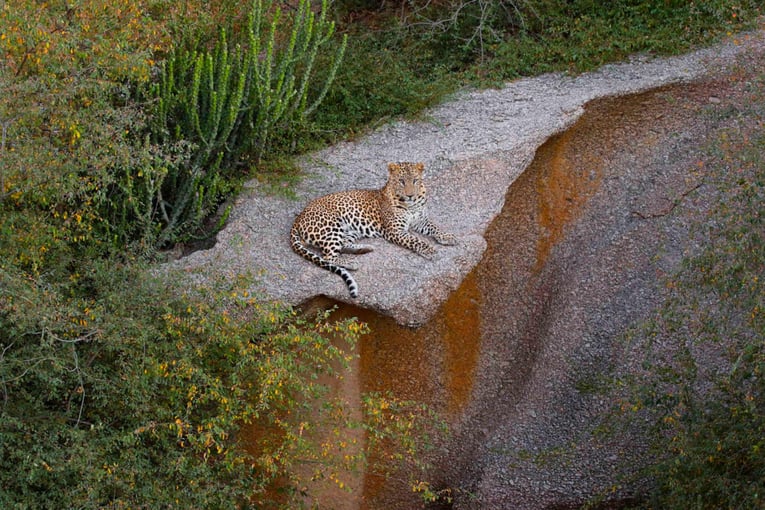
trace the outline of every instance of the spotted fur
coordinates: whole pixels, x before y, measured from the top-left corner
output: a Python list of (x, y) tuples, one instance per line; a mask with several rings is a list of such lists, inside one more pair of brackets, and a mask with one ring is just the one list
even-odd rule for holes
[(355, 299), (358, 295), (358, 286), (349, 272), (355, 268), (338, 262), (339, 253), (367, 253), (373, 250), (371, 246), (354, 244), (358, 239), (382, 237), (429, 259), (436, 253), (434, 247), (420, 236), (414, 235), (411, 230), (434, 238), (438, 243), (448, 245), (455, 243), (455, 236), (445, 233), (426, 216), (426, 190), (422, 181), (423, 163), (389, 163), (389, 180), (381, 190), (353, 190), (340, 192), (320, 197), (309, 203), (296, 219), (291, 230), (291, 246), (296, 253), (317, 265), (340, 276), (347, 286), (350, 294)]

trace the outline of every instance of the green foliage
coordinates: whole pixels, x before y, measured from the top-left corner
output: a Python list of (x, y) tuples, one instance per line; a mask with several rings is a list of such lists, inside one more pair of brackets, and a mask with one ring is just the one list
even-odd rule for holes
[(102, 216), (109, 189), (118, 171), (146, 158), (145, 147), (133, 145), (132, 130), (143, 123), (142, 112), (124, 102), (125, 81), (142, 81), (149, 77), (152, 49), (166, 42), (161, 26), (144, 17), (140, 6), (134, 2), (106, 2), (99, 0), (83, 0), (79, 2), (15, 2), (12, 10), (6, 2), (0, 9), (0, 124), (2, 131), (0, 149), (0, 259), (35, 272), (66, 266), (78, 253), (100, 251), (109, 229)]
[(426, 108), (432, 106), (446, 94), (454, 90), (459, 81), (448, 75), (448, 70), (440, 66), (428, 50), (417, 51), (402, 47), (405, 43), (396, 33), (372, 34), (352, 36), (347, 57), (338, 72), (338, 78), (328, 92), (322, 107), (317, 111), (309, 132), (310, 136), (326, 142), (336, 141), (341, 138), (364, 132), (368, 129), (396, 117), (416, 115)]
[[(0, 205), (24, 209), (23, 217), (37, 216), (43, 239), (57, 238), (65, 252), (75, 244), (103, 250), (130, 245), (142, 252), (202, 235), (211, 230), (208, 220), (220, 203), (237, 189), (244, 163), (272, 152), (276, 145), (286, 146), (321, 102), (338, 69), (345, 46), (341, 42), (333, 58), (323, 60), (327, 68), (317, 69), (314, 62), (334, 33), (334, 25), (326, 19), (326, 9), (315, 15), (306, 0), (286, 16), (270, 2), (254, 2), (246, 27), (233, 26), (240, 43), (230, 43), (224, 30), (211, 50), (172, 50), (163, 65), (159, 83), (148, 84), (156, 51), (170, 46), (160, 18), (147, 18), (145, 3), (103, 5), (100, 0), (88, 0), (69, 6), (57, 3), (38, 10), (33, 3), (0, 11), (0, 46), (5, 64), (0, 71), (0, 83), (7, 92), (0, 100), (0, 124), (3, 128)], [(16, 253), (33, 268), (56, 257), (52, 246), (29, 246)], [(163, 15), (172, 27), (181, 14), (171, 5)], [(28, 236), (18, 223), (4, 227)], [(197, 32), (190, 28), (178, 35), (184, 39)], [(137, 99), (136, 89), (147, 91)], [(201, 48), (206, 39), (194, 42)], [(321, 72), (321, 84), (314, 78)]]
[(749, 128), (735, 127), (723, 131), (717, 144), (703, 163), (719, 195), (716, 208), (700, 232), (705, 247), (702, 252), (685, 260), (681, 272), (667, 282), (671, 294), (655, 321), (642, 332), (649, 342), (643, 367), (646, 373), (629, 382), (632, 396), (622, 407), (641, 417), (636, 421), (651, 424), (657, 462), (647, 473), (657, 487), (648, 504), (653, 508), (683, 509), (762, 508), (765, 503), (765, 314), (765, 219), (761, 211), (765, 198), (765, 133), (763, 129), (765, 80), (760, 76), (750, 82), (754, 92), (747, 116), (753, 119)]
[[(249, 281), (241, 278), (225, 286), (185, 290), (154, 279), (136, 267), (97, 261), (82, 267), (83, 276), (59, 284), (24, 277), (7, 269), (0, 272), (0, 498), (2, 508), (127, 508), (131, 507), (240, 508), (255, 500), (273, 503), (277, 488), (302, 498), (296, 489), (304, 487), (310, 477), (341, 480), (367, 458), (369, 448), (348, 445), (350, 432), (363, 426), (376, 435), (387, 434), (389, 452), (401, 451), (404, 457), (419, 453), (417, 415), (421, 413), (410, 406), (397, 413), (389, 408), (406, 405), (388, 397), (384, 405), (370, 399), (370, 409), (387, 409), (366, 424), (350, 418), (348, 406), (327, 393), (331, 379), (342, 376), (352, 355), (338, 344), (351, 349), (365, 328), (352, 320), (335, 323), (322, 316), (305, 322), (287, 308), (264, 305), (245, 291)], [(320, 432), (333, 429), (330, 447)], [(299, 476), (303, 465), (311, 466), (310, 474)]]
[[(282, 11), (270, 2), (255, 0), (252, 6), (242, 43), (230, 44), (226, 30), (221, 30), (213, 49), (189, 50), (181, 47), (173, 51), (162, 65), (160, 80), (149, 88), (147, 96), (153, 106), (149, 125), (152, 146), (183, 148), (184, 156), (165, 166), (150, 160), (148, 167), (134, 169), (120, 184), (121, 195), (115, 202), (137, 210), (125, 211), (126, 229), (132, 220), (161, 226), (155, 241), (159, 246), (185, 239), (207, 219), (223, 198), (231, 194), (239, 166), (249, 158), (258, 161), (272, 150), (275, 143), (287, 144), (295, 126), (302, 124), (321, 102), (334, 78), (345, 49), (345, 39), (326, 68), (321, 88), (309, 99), (315, 75), (314, 65), (317, 55), (334, 35), (334, 24), (326, 20), (327, 4), (326, 0), (318, 17), (313, 13), (307, 0), (301, 0), (286, 24), (282, 19)], [(137, 181), (144, 185), (136, 190)]]
[(451, 0), (434, 4), (429, 1), (411, 2), (412, 10), (403, 21), (405, 25), (421, 33), (424, 38), (441, 52), (453, 52), (455, 56), (461, 54), (464, 62), (468, 63), (476, 57), (482, 62), (496, 45), (503, 42), (507, 36), (525, 28), (527, 18), (536, 16), (535, 3), (527, 0)]
[(753, 0), (738, 2), (719, 0), (695, 2), (652, 0), (611, 2), (607, 4), (585, 0), (566, 2), (547, 0), (534, 3), (535, 16), (527, 16), (527, 24), (491, 48), (496, 58), (486, 62), (478, 72), (494, 81), (558, 70), (578, 72), (586, 71), (639, 52), (653, 52), (661, 54), (673, 54), (685, 51), (694, 45), (707, 42), (728, 31), (738, 30), (753, 25), (761, 11), (761, 3)]
[(374, 462), (368, 465), (366, 473), (388, 478), (402, 472), (406, 476), (413, 492), (418, 493), (424, 502), (434, 502), (446, 495), (440, 491), (434, 491), (428, 482), (424, 480), (429, 466), (423, 459), (423, 455), (431, 449), (435, 437), (443, 438), (448, 432), (446, 424), (427, 405), (412, 401), (402, 401), (387, 393), (372, 393), (363, 395), (362, 402), (367, 445), (373, 454)]
[[(561, 2), (556, 0), (491, 2), (452, 0), (441, 2), (385, 2), (361, 0), (335, 1), (338, 16), (344, 21), (340, 28), (349, 34), (348, 52), (337, 77), (305, 138), (333, 141), (354, 135), (396, 116), (414, 116), (466, 84), (497, 85), (509, 79), (554, 71), (582, 72), (638, 52), (678, 53), (698, 44), (708, 42), (725, 33), (753, 26), (762, 10), (758, 1), (707, 0), (702, 2), (667, 2), (663, 0), (603, 2), (584, 0)], [(306, 147), (316, 147), (304, 141)]]

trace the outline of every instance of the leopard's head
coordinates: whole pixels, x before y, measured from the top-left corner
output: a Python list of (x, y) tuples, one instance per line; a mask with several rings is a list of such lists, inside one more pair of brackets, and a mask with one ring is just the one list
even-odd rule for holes
[(400, 202), (406, 204), (410, 204), (421, 200), (424, 198), (426, 190), (423, 181), (422, 176), (424, 169), (424, 163), (398, 162), (398, 163), (388, 163), (389, 175), (388, 182), (386, 187), (391, 195)]

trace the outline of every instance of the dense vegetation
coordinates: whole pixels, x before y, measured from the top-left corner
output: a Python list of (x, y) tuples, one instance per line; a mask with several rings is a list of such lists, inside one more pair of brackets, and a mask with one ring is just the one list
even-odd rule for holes
[(655, 462), (645, 473), (656, 487), (645, 507), (716, 509), (765, 507), (765, 310), (765, 108), (765, 72), (760, 68), (753, 76), (744, 74), (747, 85), (744, 97), (725, 107), (710, 110), (722, 126), (713, 144), (699, 156), (699, 174), (706, 175), (705, 184), (716, 191), (714, 206), (696, 232), (698, 246), (704, 247), (684, 260), (679, 271), (666, 279), (667, 299), (658, 309), (655, 317), (636, 331), (635, 338), (641, 339), (638, 356), (643, 356), (642, 371), (622, 380), (631, 395), (620, 406), (633, 423), (648, 424)]
[(343, 486), (345, 474), (369, 457), (343, 442), (324, 444), (316, 429), (343, 431), (359, 427), (386, 444), (389, 457), (414, 461), (429, 424), (425, 410), (382, 394), (365, 397), (366, 420), (352, 420), (339, 403), (327, 399), (318, 375), (337, 376), (364, 327), (353, 321), (336, 323), (324, 316), (305, 320), (283, 307), (268, 305), (247, 293), (247, 276), (209, 288), (183, 288), (149, 271), (159, 249), (209, 236), (226, 218), (217, 209), (245, 177), (291, 177), (290, 155), (360, 132), (391, 116), (415, 114), (466, 82), (489, 83), (550, 70), (581, 71), (638, 51), (675, 52), (749, 25), (759, 12), (758, 2), (629, 0), (608, 3), (585, 1), (337, 1), (334, 5), (268, 1), (74, 0), (0, 2), (0, 286), (0, 506), (7, 508), (247, 507), (288, 505), (306, 489), (299, 472)]

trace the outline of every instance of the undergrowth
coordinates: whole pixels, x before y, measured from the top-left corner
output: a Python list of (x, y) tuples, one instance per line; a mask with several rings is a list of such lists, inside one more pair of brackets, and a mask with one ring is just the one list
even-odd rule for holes
[(679, 271), (667, 279), (668, 296), (652, 319), (634, 336), (641, 341), (642, 371), (620, 381), (630, 392), (620, 407), (630, 423), (646, 428), (655, 462), (644, 473), (652, 489), (641, 507), (679, 509), (762, 508), (765, 502), (765, 288), (765, 180), (765, 75), (759, 74), (748, 81), (748, 97), (723, 114), (725, 118), (737, 118), (719, 133), (718, 139), (699, 160), (708, 178), (706, 184), (716, 191), (715, 205), (696, 235), (701, 251), (684, 259)]
[(340, 27), (349, 34), (349, 43), (346, 62), (315, 121), (317, 132), (329, 141), (362, 132), (371, 124), (396, 116), (413, 116), (464, 86), (495, 86), (514, 78), (555, 71), (583, 72), (640, 52), (658, 55), (678, 54), (696, 45), (708, 43), (730, 32), (754, 27), (762, 5), (754, 0), (742, 2), (720, 1), (689, 2), (656, 0), (612, 2), (606, 5), (589, 0), (562, 2), (556, 0), (491, 2), (459, 0), (432, 3), (426, 0), (386, 2), (345, 0), (336, 2)]

